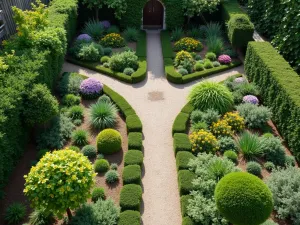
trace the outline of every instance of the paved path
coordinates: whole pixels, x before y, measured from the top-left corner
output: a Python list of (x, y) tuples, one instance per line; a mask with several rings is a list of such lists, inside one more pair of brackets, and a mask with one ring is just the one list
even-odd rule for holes
[[(77, 72), (98, 79), (125, 97), (128, 102), (132, 105), (141, 119), (143, 124), (144, 142), (144, 163), (145, 173), (142, 181), (144, 190), (143, 197), (143, 204), (142, 217), (144, 225), (181, 225), (180, 201), (178, 190), (176, 166), (174, 157), (171, 131), (173, 122), (175, 118), (186, 102), (186, 98), (193, 84), (198, 82), (182, 85), (175, 85), (168, 82), (164, 75), (164, 71), (160, 40), (160, 34), (156, 31), (152, 31), (147, 33), (147, 46), (148, 78), (144, 81), (138, 84), (130, 85), (81, 67), (67, 63), (64, 66), (64, 71), (71, 72)], [(223, 73), (217, 74), (207, 78), (214, 81), (219, 81), (223, 80), (229, 76), (238, 73), (243, 73), (243, 67), (238, 67)]]

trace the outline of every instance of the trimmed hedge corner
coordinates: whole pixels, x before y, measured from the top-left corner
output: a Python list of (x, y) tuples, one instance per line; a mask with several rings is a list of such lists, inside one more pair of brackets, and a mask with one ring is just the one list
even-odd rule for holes
[(123, 175), (122, 173), (123, 184), (141, 184), (141, 167), (138, 165), (129, 165), (125, 167), (124, 166)]
[(191, 152), (183, 151), (179, 151), (176, 155), (176, 162), (177, 170), (184, 170), (189, 169), (188, 164), (190, 160), (195, 158), (195, 157)]
[(120, 206), (122, 211), (129, 210), (131, 210), (140, 211), (140, 207), (142, 196), (142, 189), (140, 185), (134, 184), (128, 184), (124, 186), (123, 185), (120, 196)]
[(126, 121), (127, 131), (130, 132), (141, 132), (142, 130), (142, 125), (141, 121), (137, 115), (128, 115), (130, 116), (126, 117)]
[(137, 211), (127, 210), (121, 213), (120, 212), (119, 222), (118, 220), (118, 225), (140, 225), (141, 223), (141, 217), (140, 212)]
[(179, 189), (180, 195), (186, 195), (190, 193), (193, 189), (192, 181), (196, 178), (196, 175), (192, 172), (188, 170), (181, 170), (179, 171), (178, 172), (178, 179)]
[(186, 151), (191, 152), (192, 147), (189, 139), (188, 135), (184, 133), (175, 133), (173, 137), (173, 146), (175, 154), (175, 155), (180, 151)]
[(143, 139), (142, 133), (138, 132), (130, 132), (128, 135), (128, 149), (131, 149), (142, 150), (143, 147), (142, 143), (142, 139)]
[(194, 106), (190, 103), (188, 102), (182, 109), (181, 111), (182, 113), (191, 114), (194, 109)]
[(267, 42), (249, 42), (245, 60), (245, 71), (250, 80), (256, 83), (261, 88), (261, 95), (265, 105), (271, 108), (273, 113), (272, 119), (276, 124), (279, 131), (284, 138), (293, 154), (300, 161), (300, 129), (299, 125), (300, 117), (300, 99), (299, 95), (300, 85), (300, 78), (297, 74), (277, 51), (273, 48), (271, 44)]
[(125, 166), (132, 165), (140, 165), (138, 166), (142, 167), (143, 161), (143, 153), (139, 150), (129, 150), (125, 155), (124, 164)]
[(173, 136), (174, 134), (175, 133), (185, 133), (187, 130), (187, 125), (189, 117), (189, 114), (180, 112), (177, 116), (173, 124), (172, 131)]
[(146, 31), (141, 30), (140, 32), (138, 42), (137, 40), (136, 55), (140, 58), (146, 58), (147, 56), (147, 40)]
[(188, 200), (193, 198), (192, 197), (191, 195), (184, 195), (180, 197), (181, 211), (182, 217), (188, 216), (187, 215), (187, 207), (189, 203)]

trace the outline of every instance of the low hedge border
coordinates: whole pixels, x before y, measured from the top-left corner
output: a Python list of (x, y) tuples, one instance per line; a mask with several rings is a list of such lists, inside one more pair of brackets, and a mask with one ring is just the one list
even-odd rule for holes
[(179, 151), (178, 153), (177, 151), (176, 158), (176, 162), (177, 170), (185, 170), (189, 169), (188, 164), (190, 160), (195, 158), (195, 157), (191, 152), (185, 151)]
[(125, 166), (122, 175), (123, 183), (124, 185), (129, 184), (141, 184), (141, 167), (138, 165), (127, 165), (129, 166)]
[(193, 198), (192, 197), (191, 195), (184, 195), (180, 197), (181, 208), (181, 212), (183, 217), (187, 216), (187, 212), (188, 200)]
[(125, 155), (124, 161), (124, 165), (126, 166), (131, 165), (140, 165), (138, 166), (142, 167), (143, 161), (143, 153), (139, 150), (129, 150)]
[(191, 152), (192, 150), (192, 148), (188, 135), (184, 133), (175, 133), (173, 137), (173, 145), (175, 156), (176, 156), (179, 151), (186, 151)]
[(130, 132), (128, 135), (128, 149), (131, 149), (142, 150), (143, 147), (142, 142), (143, 136), (141, 132)]
[(173, 122), (172, 132), (173, 136), (175, 133), (186, 133), (188, 124), (188, 120), (190, 116), (190, 115), (194, 109), (194, 107), (189, 103), (187, 103), (182, 109), (180, 113), (179, 113), (175, 119), (174, 124)]
[(142, 189), (140, 185), (134, 184), (127, 184), (126, 186), (125, 184), (121, 190), (120, 199), (120, 203), (121, 211), (132, 210), (136, 211), (140, 211), (140, 207), (142, 198)]
[(196, 225), (193, 220), (189, 217), (184, 217), (183, 220), (182, 225)]
[(188, 170), (179, 170), (178, 173), (178, 178), (179, 192), (182, 197), (182, 195), (186, 195), (188, 194), (193, 190), (193, 186), (192, 182), (196, 177), (196, 175), (192, 172)]
[(119, 218), (118, 225), (140, 225), (141, 223), (141, 217), (140, 212), (131, 210), (127, 210), (121, 213)]
[(142, 124), (138, 116), (136, 115), (130, 115), (126, 117), (126, 121), (127, 131), (130, 132), (141, 132), (142, 130)]

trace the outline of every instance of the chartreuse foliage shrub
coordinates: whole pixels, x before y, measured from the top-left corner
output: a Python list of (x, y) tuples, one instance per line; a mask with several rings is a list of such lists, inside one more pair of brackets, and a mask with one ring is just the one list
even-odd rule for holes
[(81, 98), (80, 97), (73, 94), (67, 94), (67, 96), (66, 94), (62, 100), (63, 105), (69, 106), (70, 108), (70, 106), (79, 105), (81, 101)]
[(262, 91), (261, 96), (265, 105), (271, 108), (272, 112), (272, 119), (276, 124), (279, 131), (284, 138), (293, 154), (299, 159), (300, 155), (299, 151), (300, 147), (300, 129), (297, 122), (300, 117), (300, 100), (296, 90), (300, 90), (300, 78), (289, 65), (276, 51), (270, 44), (266, 42), (260, 43), (250, 42), (247, 50), (245, 64), (245, 70), (248, 77), (260, 87)]
[(26, 208), (23, 204), (19, 203), (12, 203), (6, 210), (4, 218), (8, 225), (9, 224), (17, 224), (19, 223), (25, 218), (26, 214)]
[(125, 166), (130, 165), (139, 165), (141, 167), (143, 163), (143, 153), (139, 150), (129, 150), (125, 155), (124, 160), (124, 164)]
[(121, 213), (119, 218), (118, 225), (140, 225), (141, 221), (141, 217), (140, 212), (131, 210), (127, 210)]
[[(93, 170), (93, 167), (87, 158), (82, 155), (71, 150), (66, 149), (59, 151), (55, 151), (51, 153), (47, 153), (38, 163), (35, 167), (32, 167), (28, 175), (25, 176), (25, 184), (24, 193), (29, 199), (35, 208), (44, 208), (47, 212), (52, 212), (59, 216), (63, 215), (67, 209), (76, 209), (90, 197), (90, 190), (94, 183), (95, 174)], [(66, 181), (65, 185), (60, 179)]]
[(296, 196), (299, 196), (300, 190), (300, 169), (293, 167), (289, 167), (285, 169), (284, 168), (272, 171), (271, 176), (267, 180), (267, 184), (271, 191), (273, 195), (274, 203), (274, 208), (276, 212), (277, 217), (281, 219), (288, 219), (288, 218), (292, 220), (292, 224), (295, 225), (300, 222), (300, 217), (299, 213), (300, 207), (300, 199)]
[(140, 185), (134, 184), (128, 184), (124, 186), (123, 185), (120, 196), (120, 202), (121, 210), (123, 211), (128, 210), (132, 210), (139, 211), (140, 209), (141, 200), (142, 196), (142, 189)]
[(107, 172), (109, 168), (109, 162), (105, 159), (98, 159), (95, 161), (94, 168), (95, 172), (100, 173)]
[(248, 173), (242, 172), (234, 172), (236, 173), (231, 173), (222, 178), (217, 185), (215, 191), (215, 198), (217, 207), (221, 214), (229, 221), (234, 224), (241, 225), (258, 225), (266, 221), (270, 215), (273, 209), (273, 201), (272, 194), (269, 188), (260, 179), (255, 176)]
[(143, 146), (142, 143), (143, 137), (142, 133), (138, 132), (130, 132), (128, 135), (128, 148), (131, 149), (142, 150)]
[(112, 129), (105, 129), (98, 134), (97, 139), (97, 148), (99, 153), (108, 154), (112, 154), (117, 152), (121, 150), (122, 140), (121, 134), (116, 130)]
[(122, 177), (124, 186), (126, 184), (140, 184), (141, 182), (141, 167), (138, 165), (127, 165), (129, 166), (125, 166), (123, 172)]

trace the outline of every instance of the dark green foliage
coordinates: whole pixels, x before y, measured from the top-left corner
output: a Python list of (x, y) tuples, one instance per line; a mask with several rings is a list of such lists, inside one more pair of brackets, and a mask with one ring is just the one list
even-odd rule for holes
[(143, 58), (147, 57), (147, 39), (146, 32), (144, 31), (139, 31), (139, 38), (137, 42), (136, 53), (136, 54), (139, 58)]
[(142, 133), (138, 132), (130, 132), (128, 135), (128, 149), (131, 149), (142, 150), (143, 146), (142, 141), (143, 141), (143, 137)]
[(124, 186), (126, 184), (140, 184), (141, 182), (141, 167), (138, 165), (127, 165), (129, 166), (125, 166), (123, 172), (122, 177)]
[(182, 225), (195, 225), (194, 221), (189, 217), (184, 217), (183, 220)]
[(93, 158), (96, 157), (97, 151), (97, 150), (94, 146), (90, 145), (87, 145), (83, 147), (81, 151), (83, 155), (89, 158)]
[(48, 152), (50, 151), (47, 149), (42, 149), (38, 151), (37, 154), (37, 159), (39, 160)]
[(290, 155), (286, 155), (285, 158), (285, 164), (288, 166), (295, 166), (296, 165), (296, 161), (294, 156)]
[(96, 42), (100, 40), (104, 33), (104, 27), (99, 24), (99, 21), (93, 20), (89, 20), (91, 21), (86, 22), (84, 27), (82, 31), (82, 33), (87, 34), (95, 40)]
[(179, 151), (176, 155), (176, 160), (177, 170), (185, 170), (189, 169), (189, 168), (188, 164), (190, 160), (195, 158), (195, 157), (191, 152), (183, 151)]
[(81, 129), (79, 129), (72, 132), (72, 142), (77, 146), (83, 146), (88, 144), (88, 139), (89, 133), (85, 130)]
[(168, 30), (172, 30), (177, 27), (182, 27), (184, 23), (184, 15), (183, 4), (181, 0), (165, 0), (161, 1), (163, 2), (166, 12), (166, 27)]
[(142, 125), (141, 121), (137, 115), (128, 115), (130, 116), (126, 117), (126, 121), (127, 131), (130, 132), (141, 132), (142, 130)]
[(188, 200), (193, 198), (192, 197), (191, 195), (184, 195), (180, 197), (181, 210), (181, 214), (183, 218), (184, 217), (187, 216), (187, 207), (189, 203)]
[(112, 129), (105, 129), (98, 134), (97, 139), (97, 148), (99, 153), (108, 154), (113, 154), (120, 151), (122, 146), (122, 137), (120, 133), (116, 130)]
[(173, 124), (172, 130), (172, 134), (177, 133), (185, 133), (187, 129), (187, 125), (189, 117), (189, 114), (180, 112), (177, 116)]
[(4, 218), (8, 225), (9, 224), (17, 224), (21, 222), (25, 217), (26, 213), (26, 208), (23, 204), (19, 203), (13, 203), (6, 209), (5, 216)]
[(192, 172), (188, 170), (182, 170), (178, 171), (178, 180), (180, 195), (185, 195), (190, 193), (193, 189), (192, 181), (196, 178), (196, 175)]
[(68, 118), (69, 116), (72, 120), (76, 120), (78, 119), (82, 120), (84, 116), (84, 108), (81, 106), (75, 105), (77, 106), (74, 106), (70, 107), (68, 113)]
[(96, 62), (100, 61), (101, 57), (104, 55), (102, 46), (93, 42), (85, 44), (87, 43), (82, 44), (78, 50), (80, 50), (76, 53), (76, 58), (85, 61)]
[(237, 147), (236, 147), (234, 139), (232, 137), (224, 136), (226, 137), (221, 137), (218, 139), (219, 145), (219, 150), (222, 152), (224, 152), (228, 150), (233, 150), (237, 151)]
[(191, 152), (192, 147), (189, 139), (188, 135), (184, 133), (175, 133), (173, 137), (173, 146), (175, 154), (175, 155), (180, 151), (187, 151)]
[(261, 149), (263, 153), (266, 160), (274, 163), (275, 165), (280, 166), (284, 166), (285, 162), (285, 150), (283, 145), (282, 144), (280, 139), (276, 137), (272, 136), (271, 137), (265, 136), (264, 136), (260, 138), (261, 145)]
[(138, 29), (130, 27), (128, 27), (124, 30), (123, 35), (124, 37), (127, 42), (137, 42), (139, 38), (139, 33)]
[(97, 187), (93, 189), (92, 196), (92, 200), (94, 203), (98, 201), (100, 199), (104, 200), (106, 198), (104, 188), (100, 187)]
[(105, 56), (111, 56), (112, 52), (112, 48), (108, 47), (104, 47), (106, 48), (103, 48), (103, 52)]
[(79, 95), (80, 87), (81, 82), (83, 81), (83, 77), (80, 75), (76, 73), (64, 73), (62, 76), (61, 80), (58, 87), (60, 95), (63, 96), (67, 94), (70, 94)]
[(272, 118), (276, 125), (280, 133), (284, 138), (290, 149), (298, 160), (300, 157), (300, 128), (297, 121), (300, 119), (300, 98), (297, 90), (300, 90), (300, 78), (289, 65), (276, 51), (269, 43), (265, 42), (262, 43), (250, 42), (247, 51), (245, 63), (245, 70), (249, 79), (257, 84), (263, 92), (261, 94), (264, 104), (270, 107), (273, 114)]
[(80, 104), (81, 100), (81, 98), (73, 94), (69, 94), (65, 95), (62, 101), (63, 105), (65, 105), (69, 107), (71, 106), (78, 105)]
[(124, 186), (123, 187), (120, 194), (120, 202), (121, 210), (123, 211), (128, 210), (132, 210), (139, 211), (140, 209), (141, 200), (142, 196), (142, 189), (140, 185), (132, 184), (128, 184)]
[(273, 203), (272, 194), (268, 187), (264, 183), (264, 182), (255, 176), (248, 173), (242, 172), (235, 172), (227, 175), (220, 180), (216, 187), (215, 192), (215, 198), (218, 209), (223, 216), (229, 221), (234, 224), (247, 225), (257, 225), (263, 223), (270, 215), (273, 209)]
[(274, 169), (275, 169), (275, 167), (274, 163), (270, 162), (266, 162), (265, 164), (264, 162), (264, 168), (270, 172)]
[(94, 166), (95, 172), (100, 173), (107, 172), (109, 168), (109, 162), (107, 160), (103, 159), (98, 159), (97, 161), (96, 159)]
[(161, 31), (161, 42), (163, 58), (165, 59), (166, 58), (174, 58), (174, 54), (173, 49), (171, 44), (171, 40), (170, 33), (167, 31)]
[(146, 0), (128, 0), (126, 1), (127, 7), (126, 12), (122, 15), (122, 19), (120, 20), (120, 24), (122, 28), (130, 27), (134, 27), (135, 28), (140, 29), (141, 25), (142, 11), (146, 2)]
[(251, 162), (248, 162), (246, 168), (247, 172), (259, 177), (260, 175), (261, 177), (262, 168), (259, 163), (253, 161), (249, 161)]
[(137, 165), (142, 166), (143, 162), (143, 153), (139, 150), (130, 150), (125, 154), (124, 163), (125, 166), (130, 165)]
[(127, 210), (121, 213), (119, 218), (118, 225), (140, 225), (141, 223), (141, 216), (139, 212), (130, 210)]

